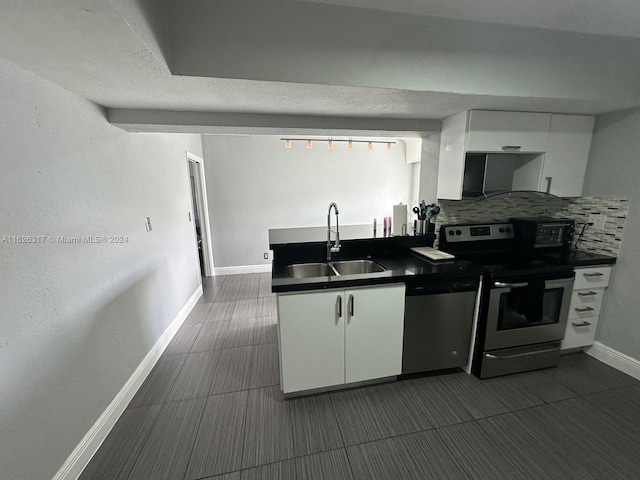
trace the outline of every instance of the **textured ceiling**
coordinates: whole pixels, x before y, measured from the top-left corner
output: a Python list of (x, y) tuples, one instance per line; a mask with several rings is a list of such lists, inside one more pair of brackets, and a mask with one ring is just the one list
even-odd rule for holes
[(306, 2), (375, 9), (393, 12), (502, 24), (605, 35), (640, 37), (640, 2), (634, 0), (454, 0), (299, 0)]
[[(293, 57), (272, 56), (250, 61), (252, 52), (263, 44), (279, 46), (278, 32), (270, 25), (252, 24), (241, 17), (222, 36), (209, 36), (223, 30), (214, 27), (223, 13), (233, 14), (240, 5), (251, 5), (251, 1), (167, 0), (58, 0), (49, 3), (38, 0), (2, 0), (0, 58), (40, 75), (106, 108), (121, 118), (140, 118), (138, 127), (133, 123), (126, 128), (133, 130), (172, 130), (172, 124), (153, 128), (153, 110), (183, 112), (179, 117), (188, 130), (190, 114), (211, 114), (211, 130), (227, 127), (225, 113), (260, 114), (265, 127), (295, 129), (297, 116), (316, 116), (319, 130), (326, 129), (334, 118), (347, 119), (349, 125), (360, 122), (361, 130), (373, 129), (386, 133), (379, 125), (386, 119), (440, 119), (463, 110), (474, 108), (582, 113), (598, 113), (640, 105), (640, 91), (635, 97), (617, 86), (609, 95), (606, 76), (579, 95), (547, 95), (545, 89), (501, 87), (466, 73), (461, 88), (446, 87), (460, 79), (443, 70), (437, 84), (419, 74), (410, 58), (422, 59), (422, 48), (409, 49), (416, 33), (400, 31), (403, 24), (420, 25), (416, 14), (554, 28), (565, 25), (567, 30), (638, 36), (638, 2), (579, 2), (587, 6), (575, 16), (577, 0), (556, 0), (545, 15), (532, 15), (530, 3), (499, 0), (483, 2), (487, 9), (468, 8), (452, 9), (447, 1), (431, 2), (428, 10), (422, 1), (364, 1), (304, 2), (276, 0), (270, 6), (303, 15), (308, 8), (315, 15), (324, 15), (379, 19), (381, 14), (393, 16), (395, 36), (390, 45), (382, 38), (375, 47), (376, 53), (387, 54), (390, 61), (382, 68), (355, 34), (350, 40), (348, 31), (336, 31), (340, 23), (327, 25), (326, 34), (318, 37), (320, 43), (344, 37), (351, 42), (349, 54), (362, 49), (368, 63), (355, 70), (346, 57), (334, 56), (346, 63), (313, 75), (314, 59), (326, 56), (326, 51), (312, 51), (308, 45), (292, 45)], [(467, 65), (495, 60), (496, 52), (456, 45), (455, 57)], [(206, 53), (216, 50), (219, 70), (178, 76), (172, 66), (181, 61), (190, 68), (198, 62), (209, 66), (212, 58)], [(628, 65), (612, 66), (612, 86), (621, 80), (633, 84), (635, 72)], [(553, 86), (555, 73), (544, 64), (540, 70)], [(615, 14), (602, 15), (602, 5), (615, 5)], [(602, 37), (610, 45), (634, 45)], [(597, 47), (598, 36), (590, 35), (584, 38)], [(241, 42), (231, 37), (234, 29), (241, 31)], [(528, 28), (527, 35), (539, 35), (538, 30)], [(339, 53), (342, 45), (335, 45), (332, 52)], [(393, 69), (393, 75), (386, 76), (385, 68)], [(279, 115), (277, 122), (270, 121), (270, 115)], [(252, 31), (241, 30), (244, 25), (251, 25)], [(637, 49), (628, 47), (632, 59)], [(203, 41), (199, 44), (181, 43), (184, 37), (186, 42)], [(573, 11), (570, 21), (561, 20)], [(242, 69), (242, 75), (235, 75), (235, 69)], [(404, 80), (413, 79), (415, 88)], [(189, 56), (179, 49), (189, 48)], [(235, 53), (225, 57), (225, 49)], [(207, 44), (213, 38), (218, 44)]]

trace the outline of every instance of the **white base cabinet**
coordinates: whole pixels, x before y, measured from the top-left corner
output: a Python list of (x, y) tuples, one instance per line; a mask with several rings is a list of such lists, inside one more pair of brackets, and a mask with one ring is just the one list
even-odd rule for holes
[(405, 285), (397, 285), (340, 290), (283, 294), (278, 295), (278, 325), (280, 356), (281, 385), (284, 393), (292, 393), (393, 376), (401, 374)]
[(561, 348), (563, 350), (588, 346), (593, 344), (597, 328), (601, 306), (611, 273), (611, 267), (575, 268), (576, 274), (565, 335)]

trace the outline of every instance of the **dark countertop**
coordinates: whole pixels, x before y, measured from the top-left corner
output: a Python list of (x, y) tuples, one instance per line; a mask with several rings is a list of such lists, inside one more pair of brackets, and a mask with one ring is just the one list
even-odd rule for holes
[[(346, 288), (410, 282), (419, 282), (428, 283), (459, 279), (478, 278), (482, 272), (482, 268), (470, 262), (462, 260), (431, 262), (424, 258), (411, 253), (407, 248), (406, 252), (387, 256), (379, 255), (368, 257), (384, 266), (387, 270), (383, 272), (365, 274), (303, 278), (298, 279), (287, 277), (284, 271), (287, 262), (278, 263), (274, 262), (274, 268), (272, 274), (272, 291), (277, 293), (298, 291), (317, 290), (333, 288)], [(368, 258), (362, 256), (358, 258)]]
[(540, 257), (551, 261), (558, 264), (566, 265), (570, 265), (574, 267), (582, 267), (608, 265), (612, 265), (616, 263), (617, 259), (615, 257), (579, 250), (571, 250), (567, 252), (556, 252), (540, 254)]
[(346, 260), (369, 259), (374, 260), (387, 269), (382, 272), (350, 275), (297, 278), (288, 277), (285, 272), (285, 267), (291, 264), (317, 262), (326, 262), (327, 227), (276, 229), (269, 229), (269, 242), (274, 254), (272, 274), (272, 291), (277, 293), (328, 289), (333, 288), (348, 288), (396, 283), (428, 283), (459, 279), (476, 279), (482, 274), (482, 268), (468, 261), (460, 260), (433, 262), (410, 251), (410, 247), (432, 246), (435, 235), (406, 236), (384, 237), (380, 228), (374, 238), (371, 225), (349, 225), (340, 227), (341, 250), (331, 256), (334, 261)]

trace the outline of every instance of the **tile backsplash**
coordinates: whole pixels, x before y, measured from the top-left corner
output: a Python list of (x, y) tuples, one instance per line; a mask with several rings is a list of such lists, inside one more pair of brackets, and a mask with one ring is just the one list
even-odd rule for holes
[(503, 195), (482, 199), (448, 200), (438, 200), (442, 211), (436, 218), (436, 232), (439, 232), (440, 224), (465, 223), (501, 222), (517, 216), (531, 217), (536, 216), (548, 216), (556, 218), (573, 218), (576, 224), (575, 242), (585, 223), (593, 221), (594, 225), (585, 227), (584, 234), (578, 244), (579, 249), (607, 255), (617, 256), (622, 239), (629, 204), (628, 199), (603, 197), (562, 198), (561, 197), (535, 195)]

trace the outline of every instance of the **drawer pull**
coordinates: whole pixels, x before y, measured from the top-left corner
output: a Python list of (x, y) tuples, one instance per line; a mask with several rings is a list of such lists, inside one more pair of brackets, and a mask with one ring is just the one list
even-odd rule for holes
[(603, 273), (599, 272), (594, 272), (592, 273), (583, 273), (584, 277), (590, 278), (591, 277), (599, 277), (604, 275)]
[(549, 349), (539, 350), (535, 350), (527, 352), (520, 353), (508, 355), (497, 355), (486, 353), (483, 355), (487, 358), (498, 360), (503, 360), (513, 358), (525, 357), (528, 356), (553, 352), (559, 350), (559, 346), (555, 346)]
[(576, 323), (572, 322), (572, 325), (575, 327), (579, 327), (590, 326), (591, 324), (590, 322), (584, 321), (581, 323)]
[(597, 292), (591, 291), (587, 291), (589, 292), (577, 292), (578, 295), (582, 297), (588, 296), (592, 296), (597, 295)]
[(591, 307), (577, 308), (578, 307), (574, 308), (575, 311), (581, 313), (589, 312), (595, 310)]

